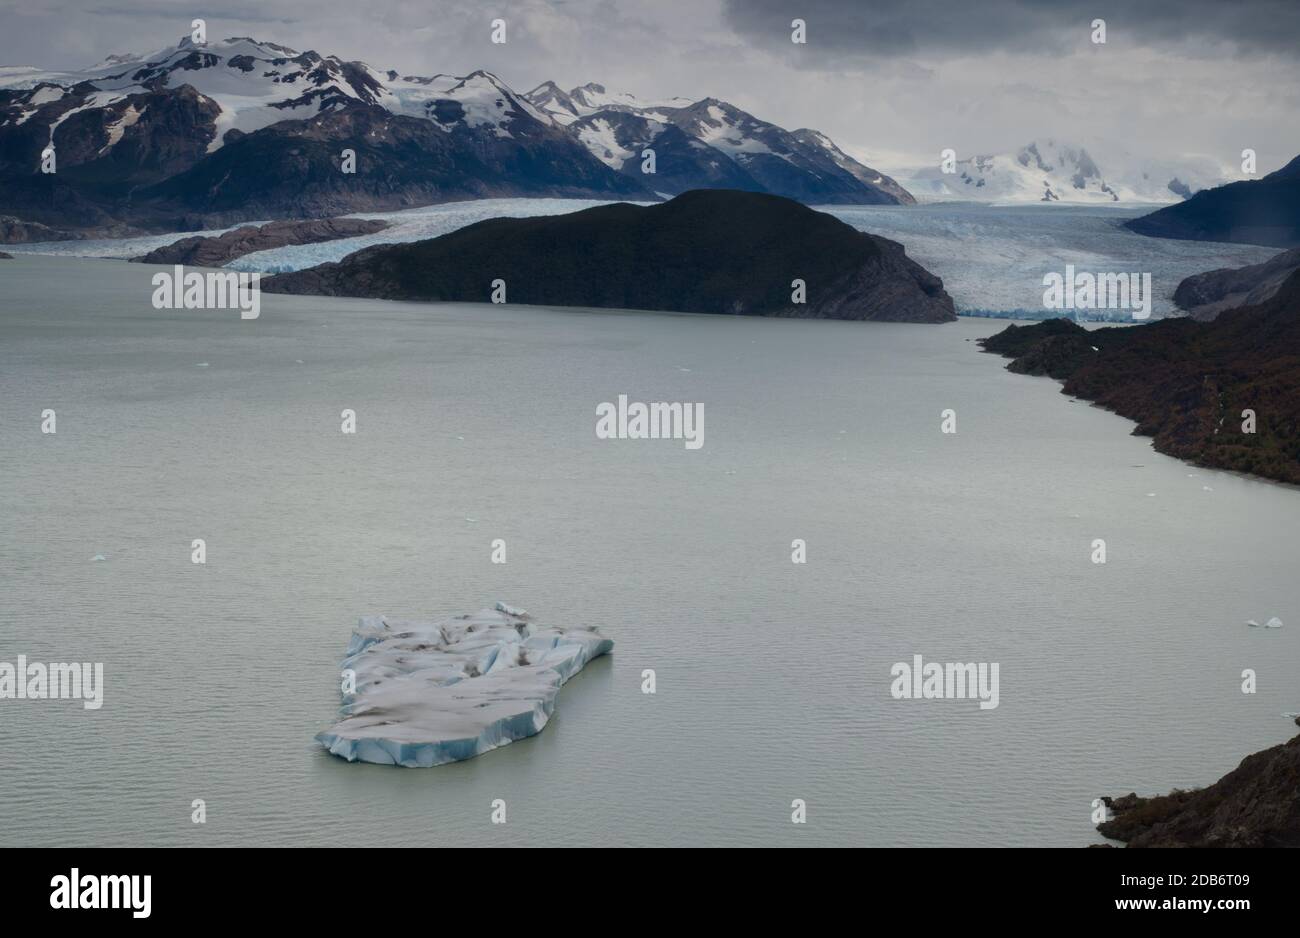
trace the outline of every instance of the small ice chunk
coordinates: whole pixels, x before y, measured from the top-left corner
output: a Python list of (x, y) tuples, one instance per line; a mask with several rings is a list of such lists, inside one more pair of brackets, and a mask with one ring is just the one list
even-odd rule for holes
[(503, 602), (498, 601), (495, 605), (496, 610), (510, 616), (518, 618), (528, 618), (528, 614), (525, 610), (511, 606)]
[(1260, 627), (1258, 621), (1251, 619), (1246, 622), (1245, 624), (1250, 627)]
[(101, 554), (97, 554), (91, 559), (95, 562), (105, 561), (106, 557)]
[(1265, 627), (1270, 628), (1279, 628), (1283, 626), (1283, 622), (1277, 617), (1272, 617), (1265, 623)]

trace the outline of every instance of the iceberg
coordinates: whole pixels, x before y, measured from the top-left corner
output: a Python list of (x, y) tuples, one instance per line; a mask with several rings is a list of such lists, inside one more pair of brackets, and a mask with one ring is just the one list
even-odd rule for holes
[(362, 617), (355, 628), (341, 666), (344, 674), (342, 720), (315, 737), (329, 752), (348, 760), (424, 768), (466, 759), (540, 732), (550, 719), (560, 687), (594, 658), (613, 651), (613, 643), (594, 628), (541, 627), (526, 611), (498, 602), (495, 608), (428, 622), (395, 620), (380, 616)]

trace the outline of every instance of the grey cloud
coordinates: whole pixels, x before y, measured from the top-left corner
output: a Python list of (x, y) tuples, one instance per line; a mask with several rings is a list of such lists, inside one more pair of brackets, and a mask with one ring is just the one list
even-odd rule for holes
[(796, 16), (807, 21), (809, 51), (841, 57), (860, 57), (985, 52), (1038, 53), (1065, 50), (1087, 44), (1093, 19), (1106, 20), (1108, 43), (1154, 47), (1171, 45), (1216, 47), (1228, 42), (1239, 50), (1294, 55), (1300, 44), (1300, 3), (1290, 0), (1068, 0), (796, 0), (724, 0), (726, 21), (741, 35), (764, 46), (791, 50), (790, 23)]
[[(930, 162), (943, 146), (966, 152), (1003, 152), (1042, 136), (1115, 135), (1132, 151), (1152, 155), (1207, 154), (1226, 159), (1248, 145), (1261, 152), (1261, 167), (1276, 168), (1300, 151), (1295, 115), (1300, 97), (1300, 0), (1248, 0), (1220, 5), (1197, 0), (867, 0), (833, 3), (828, 0), (501, 0), (490, 6), (479, 0), (233, 0), (182, 8), (163, 0), (0, 0), (0, 65), (85, 66), (115, 52), (147, 52), (179, 40), (193, 16), (206, 16), (210, 36), (247, 35), (413, 74), (463, 74), (485, 67), (522, 91), (551, 78), (566, 88), (589, 81), (646, 97), (718, 97), (785, 127), (815, 127), (885, 172)], [(1108, 44), (1103, 51), (1086, 42), (1089, 23), (1098, 16), (1108, 19)], [(795, 48), (789, 41), (789, 21), (797, 16), (809, 21), (809, 45)], [(502, 46), (489, 42), (489, 22), (496, 15), (509, 20), (510, 42)]]

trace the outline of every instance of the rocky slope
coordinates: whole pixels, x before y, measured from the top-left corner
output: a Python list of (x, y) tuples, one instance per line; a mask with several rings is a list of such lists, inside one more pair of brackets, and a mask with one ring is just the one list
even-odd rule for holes
[(70, 240), (75, 240), (77, 235), (32, 222), (27, 222), (11, 216), (0, 216), (0, 243), (9, 244)]
[[(113, 56), (89, 70), (65, 72), (0, 68), (0, 214), (73, 232), (194, 230), (227, 226), (252, 219), (322, 217), (485, 197), (546, 196), (651, 201), (692, 188), (721, 187), (769, 191), (818, 202), (906, 202), (912, 199), (895, 182), (853, 161), (821, 135), (808, 131), (789, 132), (715, 100), (654, 102), (653, 109), (591, 85), (566, 93), (535, 88), (532, 101), (492, 74), (413, 76), (245, 37), (195, 44), (189, 40), (144, 56)], [(652, 144), (658, 156), (657, 174), (642, 174), (639, 153)], [(58, 171), (41, 173), (42, 156), (52, 144)], [(343, 172), (342, 151), (355, 153), (355, 173)], [(13, 240), (31, 237), (10, 225)]]
[(1300, 155), (1283, 168), (1258, 180), (1241, 181), (1199, 192), (1187, 201), (1126, 222), (1127, 227), (1141, 234), (1166, 238), (1256, 244), (1286, 248), (1300, 246)]
[[(489, 302), (493, 280), (505, 280), (510, 303), (863, 320), (942, 322), (957, 318), (940, 279), (906, 257), (901, 244), (858, 231), (833, 217), (777, 196), (722, 190), (696, 190), (649, 208), (619, 203), (559, 216), (489, 219), (432, 240), (367, 248), (337, 262), (272, 277), (262, 285), (269, 292), (471, 302)], [(792, 280), (806, 281), (806, 304), (792, 303)]]
[(1246, 757), (1236, 769), (1206, 788), (1152, 797), (1138, 797), (1134, 792), (1120, 798), (1104, 798), (1114, 817), (1098, 826), (1105, 837), (1125, 841), (1129, 847), (1300, 847), (1300, 735), (1288, 742)]
[[(914, 198), (893, 179), (852, 159), (822, 133), (807, 129), (788, 131), (713, 97), (695, 101), (681, 98), (643, 101), (628, 93), (612, 94), (595, 82), (565, 92), (549, 80), (525, 95), (528, 100), (562, 126), (607, 165), (661, 193), (676, 194), (695, 188), (732, 188), (773, 193), (812, 204), (913, 204)], [(644, 149), (654, 149), (658, 168), (653, 175), (642, 171)]]
[[(1013, 358), (1007, 368), (1020, 373), (1050, 376), (1064, 381), (1064, 393), (1094, 402), (1138, 423), (1133, 433), (1152, 437), (1156, 450), (1209, 467), (1241, 471), (1300, 485), (1300, 273), (1296, 271), (1273, 297), (1258, 305), (1227, 310), (1207, 324), (1184, 318), (1167, 319), (1140, 326), (1088, 330), (1060, 318), (1029, 326), (1013, 326), (982, 341), (985, 350)], [(1256, 412), (1255, 433), (1244, 432), (1242, 412), (1248, 409)]]
[(316, 243), (375, 233), (389, 227), (389, 222), (373, 219), (333, 218), (293, 222), (286, 221), (269, 223), (261, 226), (246, 226), (215, 236), (198, 236), (182, 239), (130, 260), (150, 264), (177, 264), (207, 267), (221, 267), (230, 261), (251, 253), (283, 246)]
[[(654, 197), (639, 181), (610, 170), (562, 128), (488, 72), (425, 78), (378, 71), (366, 65), (239, 37), (198, 46), (188, 40), (147, 56), (119, 58), (87, 71), (66, 73), (7, 70), (0, 78), (0, 211), (56, 227), (81, 228), (127, 223), (155, 230), (220, 227), (252, 218), (315, 217), (487, 196)], [(40, 173), (42, 153), (52, 143), (58, 160), (55, 174)], [(356, 173), (341, 172), (342, 150), (356, 151)]]
[(1181, 281), (1174, 293), (1174, 302), (1193, 318), (1203, 321), (1211, 320), (1224, 310), (1246, 305), (1256, 305), (1272, 297), (1295, 270), (1300, 269), (1300, 247), (1279, 254), (1263, 263), (1236, 268), (1222, 268), (1190, 276)]

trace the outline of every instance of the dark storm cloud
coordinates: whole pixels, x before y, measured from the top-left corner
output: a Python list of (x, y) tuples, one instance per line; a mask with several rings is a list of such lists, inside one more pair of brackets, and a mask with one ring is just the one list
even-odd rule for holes
[(1095, 18), (1106, 20), (1108, 43), (1143, 46), (1219, 46), (1226, 41), (1242, 51), (1300, 55), (1300, 2), (1293, 0), (1019, 0), (724, 0), (725, 20), (745, 39), (773, 48), (790, 48), (791, 20), (799, 17), (807, 22), (808, 46), (837, 56), (911, 56), (999, 51), (1018, 53), (1061, 51), (1089, 42), (1090, 25)]

